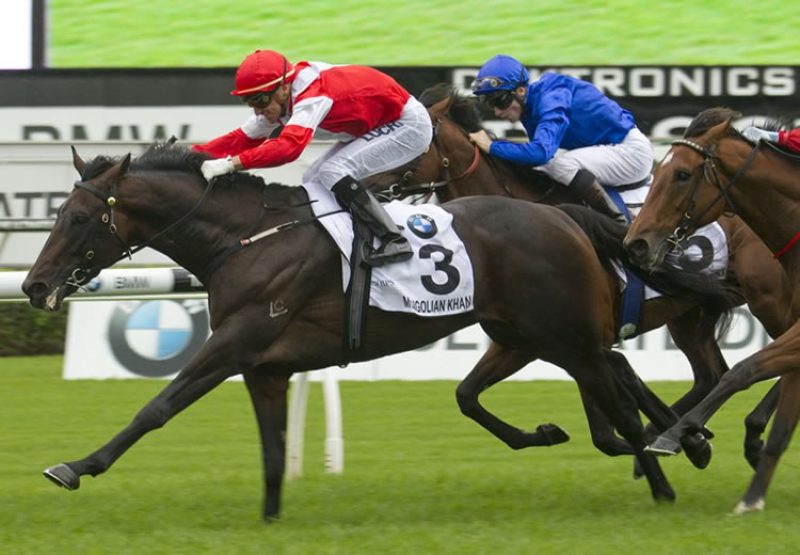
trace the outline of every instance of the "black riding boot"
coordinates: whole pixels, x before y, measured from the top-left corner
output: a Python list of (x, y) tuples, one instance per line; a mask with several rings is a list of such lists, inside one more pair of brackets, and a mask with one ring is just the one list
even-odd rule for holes
[(381, 242), (379, 247), (371, 250), (365, 254), (365, 262), (371, 266), (380, 266), (390, 263), (406, 260), (412, 256), (413, 252), (406, 238), (401, 235), (397, 226), (374, 196), (361, 186), (358, 181), (349, 176), (345, 176), (334, 185), (332, 190), (341, 204), (350, 210), (353, 214), (364, 222)]
[(578, 198), (591, 208), (601, 213), (610, 217), (620, 223), (627, 225), (627, 220), (590, 171), (581, 168), (576, 174), (569, 186), (574, 192)]

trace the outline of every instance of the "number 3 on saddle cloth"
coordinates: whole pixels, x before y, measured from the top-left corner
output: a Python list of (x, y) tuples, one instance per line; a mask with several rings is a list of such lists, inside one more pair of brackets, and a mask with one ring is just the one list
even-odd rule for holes
[[(426, 318), (469, 312), (474, 308), (474, 285), (473, 268), (463, 243), (452, 227), (452, 215), (436, 205), (410, 205), (395, 201), (384, 205), (392, 220), (402, 228), (402, 233), (410, 242), (414, 255), (408, 260), (373, 268), (370, 282), (369, 305), (387, 311), (412, 313)], [(345, 212), (323, 217), (319, 220), (334, 240), (342, 254), (343, 291), (347, 291), (351, 272), (350, 264), (354, 234), (350, 214)], [(311, 200), (317, 200), (311, 206), (317, 216), (341, 209), (328, 191), (323, 192), (313, 183), (304, 185)]]
[[(725, 277), (729, 256), (727, 240), (723, 229), (716, 221), (700, 228), (681, 242), (682, 250), (669, 254), (666, 261), (676, 267), (688, 270), (712, 273), (721, 279)], [(614, 264), (617, 272), (624, 285), (621, 313), (620, 326), (618, 331), (619, 339), (624, 339), (635, 334), (640, 320), (643, 301), (661, 296), (658, 292), (644, 286), (640, 279), (619, 264)], [(607, 193), (630, 223), (639, 211), (644, 202), (650, 187), (650, 182), (634, 188), (604, 187)]]

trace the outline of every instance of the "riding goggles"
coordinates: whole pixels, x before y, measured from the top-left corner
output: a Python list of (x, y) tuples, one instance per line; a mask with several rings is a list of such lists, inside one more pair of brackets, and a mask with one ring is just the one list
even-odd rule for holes
[(250, 107), (259, 109), (260, 108), (265, 108), (271, 101), (273, 96), (277, 89), (275, 89), (269, 92), (260, 92), (255, 94), (242, 97), (242, 101)]
[(513, 92), (501, 90), (485, 94), (480, 96), (481, 101), (490, 108), (495, 108), (501, 110), (507, 109), (511, 104), (515, 97)]

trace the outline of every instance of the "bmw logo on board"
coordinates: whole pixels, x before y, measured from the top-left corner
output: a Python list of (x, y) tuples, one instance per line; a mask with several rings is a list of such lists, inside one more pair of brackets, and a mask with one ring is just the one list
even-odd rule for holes
[(204, 300), (186, 300), (179, 302), (168, 300), (118, 303), (112, 314), (109, 326), (109, 341), (112, 352), (118, 361), (128, 370), (139, 375), (149, 377), (161, 377), (176, 373), (186, 364), (207, 339), (209, 331), (208, 314)]
[(435, 222), (431, 217), (425, 214), (413, 214), (407, 218), (407, 224), (410, 230), (417, 236), (423, 239), (429, 239), (436, 235), (438, 230)]

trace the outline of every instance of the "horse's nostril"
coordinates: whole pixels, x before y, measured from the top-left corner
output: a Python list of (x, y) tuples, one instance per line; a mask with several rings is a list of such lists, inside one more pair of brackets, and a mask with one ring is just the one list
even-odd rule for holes
[(31, 299), (43, 296), (47, 293), (48, 289), (47, 285), (43, 282), (39, 281), (29, 282), (25, 281), (22, 286), (22, 291)]
[(647, 255), (648, 249), (648, 245), (646, 241), (642, 239), (635, 239), (635, 240), (628, 242), (625, 246), (626, 249), (631, 256), (635, 262), (643, 262)]

